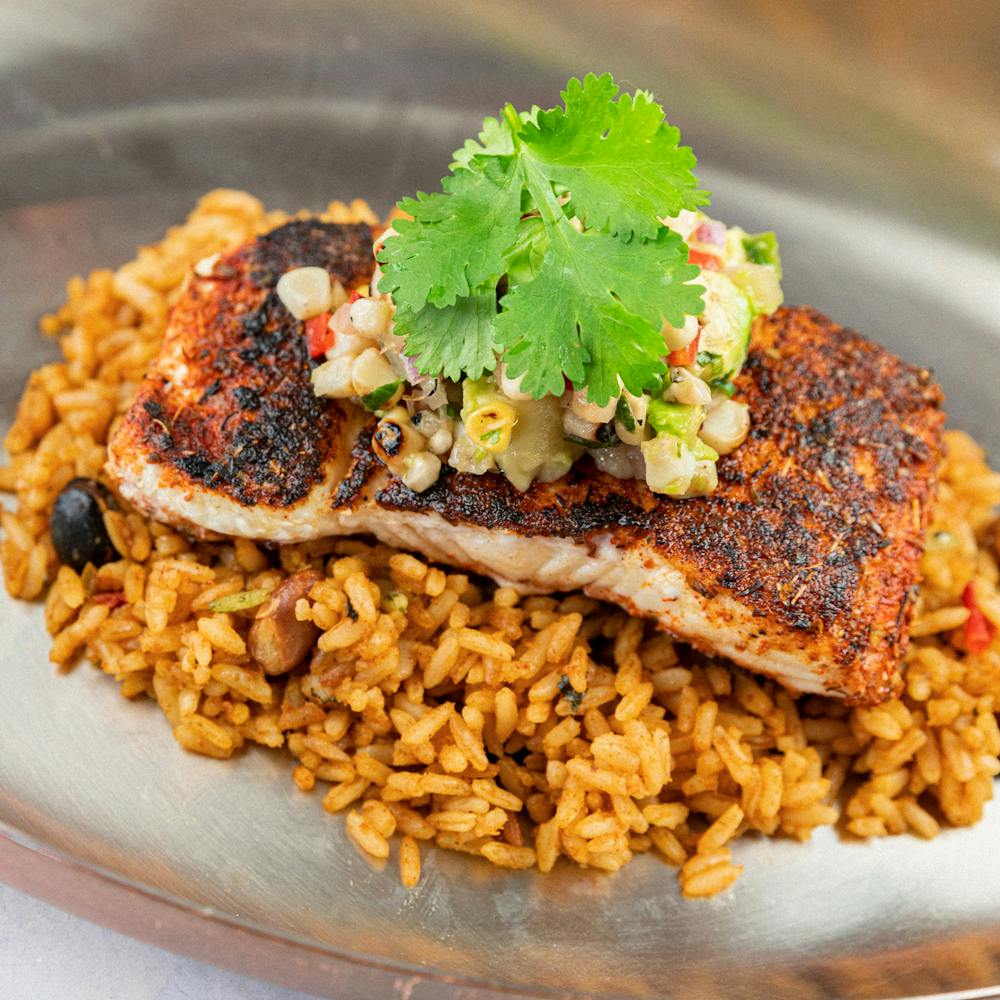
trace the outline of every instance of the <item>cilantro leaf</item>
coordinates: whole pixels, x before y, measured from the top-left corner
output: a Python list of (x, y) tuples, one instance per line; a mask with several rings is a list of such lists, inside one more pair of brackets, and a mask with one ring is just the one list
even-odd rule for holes
[(693, 209), (708, 202), (706, 193), (697, 189), (693, 169), (696, 159), (689, 148), (679, 146), (680, 131), (665, 122), (663, 109), (644, 91), (614, 99), (620, 91), (610, 74), (588, 75), (583, 82), (572, 78), (562, 95), (566, 107), (540, 112), (535, 123), (528, 122), (521, 135), (528, 161), (541, 167), (548, 178), (564, 186), (571, 194), (572, 208), (587, 226), (608, 231), (627, 240), (636, 234), (645, 238), (654, 237), (659, 227), (657, 216), (673, 216), (683, 209)]
[(387, 239), (381, 256), (383, 272), (379, 287), (391, 293), (398, 308), (415, 311), (427, 304), (446, 307), (488, 281), (496, 282), (503, 272), (503, 254), (516, 238), (520, 214), (521, 183), (512, 157), (498, 157), (476, 162), (475, 169), (462, 170), (445, 180), (443, 193), (425, 194), (400, 202), (400, 208), (414, 217), (394, 223), (400, 237)]
[(396, 330), (406, 330), (406, 349), (415, 359), (420, 371), (459, 381), (463, 374), (474, 380), (494, 367), (496, 344), (496, 298), (494, 288), (481, 289), (449, 306), (441, 307), (428, 306), (417, 312), (396, 311)]
[(396, 380), (389, 383), (384, 384), (371, 392), (361, 397), (361, 401), (364, 407), (371, 412), (381, 409), (395, 394), (401, 384), (401, 380)]
[(627, 431), (634, 433), (636, 429), (636, 422), (624, 395), (619, 400), (616, 409), (615, 417)]
[[(421, 372), (457, 380), (491, 371), (501, 350), (509, 373), (532, 397), (563, 393), (567, 378), (600, 406), (619, 391), (620, 382), (633, 394), (661, 384), (665, 373), (662, 322), (678, 326), (703, 309), (697, 267), (688, 264), (686, 246), (659, 218), (706, 203), (693, 174), (694, 159), (649, 93), (621, 95), (610, 74), (569, 81), (561, 108), (520, 112), (507, 104), (499, 117), (486, 119), (477, 140), (469, 140), (454, 155), (453, 174), (443, 182), (441, 192), (404, 200), (398, 206), (412, 218), (400, 220), (379, 253), (381, 289), (390, 293), (396, 306), (395, 327)], [(497, 290), (505, 292), (497, 309)]]
[(655, 240), (623, 243), (595, 230), (579, 233), (565, 220), (555, 225), (540, 273), (530, 282), (516, 285), (501, 301), (503, 309), (497, 320), (497, 339), (505, 348), (505, 362), (510, 378), (524, 377), (521, 388), (536, 397), (545, 393), (562, 394), (565, 374), (578, 388), (587, 385), (589, 400), (600, 406), (619, 393), (618, 378), (633, 395), (654, 387), (665, 371), (662, 325), (664, 317), (675, 326), (683, 322), (684, 316), (701, 310), (700, 286), (684, 283), (698, 274), (696, 266), (686, 264), (686, 247), (678, 235), (663, 227)]
[[(530, 282), (517, 285), (501, 301), (502, 311), (497, 320), (497, 339), (504, 348), (504, 361), (507, 376), (514, 379), (524, 376), (520, 388), (535, 398), (563, 393), (567, 376), (575, 385), (583, 382), (589, 355), (578, 334), (579, 318), (572, 299), (579, 284), (573, 282), (574, 274), (562, 271), (553, 254), (547, 254), (538, 275)], [(545, 333), (538, 337), (539, 327)], [(526, 317), (528, 325), (521, 325)]]
[(541, 266), (548, 240), (545, 224), (539, 216), (529, 216), (521, 220), (515, 242), (505, 255), (505, 272), (508, 276), (509, 281), (517, 283), (529, 281), (536, 275)]
[[(513, 136), (509, 124), (502, 118), (486, 117), (483, 122), (483, 127), (476, 139), (468, 139), (461, 148), (453, 152), (453, 161), (448, 168), (454, 172), (463, 167), (469, 167), (474, 157), (482, 155), (492, 156), (499, 155), (508, 155), (514, 152)], [(537, 109), (532, 112), (523, 112), (519, 115), (522, 121), (530, 121)]]

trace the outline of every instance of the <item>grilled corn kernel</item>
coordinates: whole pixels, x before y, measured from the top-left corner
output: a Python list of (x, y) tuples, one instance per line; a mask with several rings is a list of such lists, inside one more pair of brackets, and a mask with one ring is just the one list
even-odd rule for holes
[(412, 425), (404, 407), (396, 406), (379, 421), (372, 439), (373, 449), (380, 459), (394, 475), (402, 476), (408, 469), (407, 461), (411, 456), (426, 451), (426, 439)]
[(351, 375), (354, 358), (348, 355), (344, 355), (323, 363), (313, 370), (311, 379), (315, 395), (333, 398), (348, 398), (355, 394), (352, 382)]
[(432, 452), (436, 455), (443, 455), (450, 451), (452, 446), (455, 442), (455, 421), (444, 413), (431, 410), (422, 410), (412, 415), (413, 426), (427, 439), (427, 450)]
[(708, 412), (698, 434), (701, 439), (721, 455), (728, 454), (744, 442), (749, 432), (750, 422), (748, 407), (743, 403), (726, 399)]
[(442, 464), (438, 456), (425, 451), (410, 456), (406, 461), (406, 468), (401, 477), (405, 486), (417, 493), (425, 491), (436, 481), (440, 473)]
[(387, 332), (392, 310), (389, 302), (383, 299), (367, 298), (359, 298), (352, 304), (350, 314), (351, 323), (358, 332), (365, 336), (372, 338), (378, 338)]
[(668, 351), (681, 350), (687, 347), (698, 333), (699, 325), (697, 317), (687, 316), (683, 327), (674, 327), (666, 323), (663, 328), (663, 336)]
[(571, 411), (577, 416), (591, 424), (603, 424), (610, 420), (614, 417), (618, 401), (617, 397), (612, 398), (604, 406), (598, 406), (589, 400), (586, 389), (573, 391), (571, 403)]
[(310, 266), (295, 268), (284, 273), (278, 281), (275, 290), (287, 310), (298, 320), (304, 320), (323, 313), (330, 308), (332, 288), (330, 275), (324, 268)]
[(712, 390), (705, 381), (683, 368), (675, 368), (673, 376), (673, 381), (664, 394), (664, 399), (690, 405), (707, 406), (712, 400)]
[(412, 419), (413, 424), (428, 439), (428, 450), (437, 455), (443, 455), (451, 449), (454, 442), (454, 422), (445, 414), (432, 411), (423, 411), (415, 414)]
[(454, 440), (452, 428), (450, 426), (441, 428), (432, 435), (428, 440), (428, 450), (437, 455), (441, 455), (447, 453), (452, 447)]
[(510, 443), (511, 433), (518, 420), (518, 413), (511, 404), (498, 400), (494, 400), (477, 408), (464, 417), (464, 425), (469, 438), (479, 447), (488, 452), (497, 453), (506, 450)]
[(351, 379), (355, 394), (359, 396), (364, 396), (385, 385), (402, 381), (385, 358), (376, 348), (367, 348), (354, 359), (351, 369)]
[(338, 280), (334, 280), (332, 284), (330, 306), (330, 310), (334, 311), (349, 301), (349, 295), (343, 284)]

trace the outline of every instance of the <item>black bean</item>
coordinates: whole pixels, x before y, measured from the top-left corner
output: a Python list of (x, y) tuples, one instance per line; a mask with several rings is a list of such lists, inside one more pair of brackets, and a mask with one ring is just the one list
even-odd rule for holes
[(51, 512), (50, 529), (54, 548), (61, 563), (79, 572), (89, 563), (100, 566), (120, 557), (109, 536), (103, 520), (103, 512), (117, 507), (113, 495), (103, 484), (91, 479), (78, 478), (69, 482), (56, 498)]

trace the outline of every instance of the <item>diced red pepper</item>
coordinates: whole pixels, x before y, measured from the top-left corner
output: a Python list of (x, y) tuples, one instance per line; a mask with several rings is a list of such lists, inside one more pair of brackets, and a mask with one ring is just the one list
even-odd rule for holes
[(974, 584), (971, 580), (964, 589), (961, 597), (963, 605), (968, 609), (970, 613), (964, 627), (964, 635), (965, 645), (969, 653), (978, 655), (984, 652), (990, 645), (996, 633), (996, 627), (984, 614), (978, 603)]
[(330, 312), (324, 312), (305, 321), (305, 328), (310, 355), (314, 359), (322, 356), (334, 345), (335, 333), (328, 327), (331, 316)]
[(695, 363), (697, 356), (700, 337), (700, 329), (690, 343), (684, 348), (676, 350), (670, 352), (667, 359), (669, 364), (673, 366), (687, 366)]
[(123, 591), (110, 591), (108, 592), (103, 592), (93, 595), (92, 599), (93, 603), (106, 605), (113, 609), (123, 605), (127, 602)]
[(697, 265), (703, 269), (715, 271), (721, 270), (722, 262), (718, 256), (693, 249), (689, 249), (688, 262)]
[(360, 299), (362, 294), (356, 289), (351, 292), (349, 298), (349, 302), (352, 304)]

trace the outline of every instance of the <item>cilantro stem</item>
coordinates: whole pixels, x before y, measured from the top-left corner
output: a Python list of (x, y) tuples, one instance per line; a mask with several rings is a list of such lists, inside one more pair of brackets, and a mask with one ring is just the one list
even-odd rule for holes
[(568, 221), (561, 205), (548, 179), (535, 168), (527, 156), (522, 168), (526, 184), (533, 201), (543, 219), (551, 225), (557, 225)]
[(502, 116), (509, 126), (511, 133), (515, 149), (519, 149), (521, 145), (519, 136), (522, 126), (522, 121), (519, 112), (509, 101), (502, 110)]

